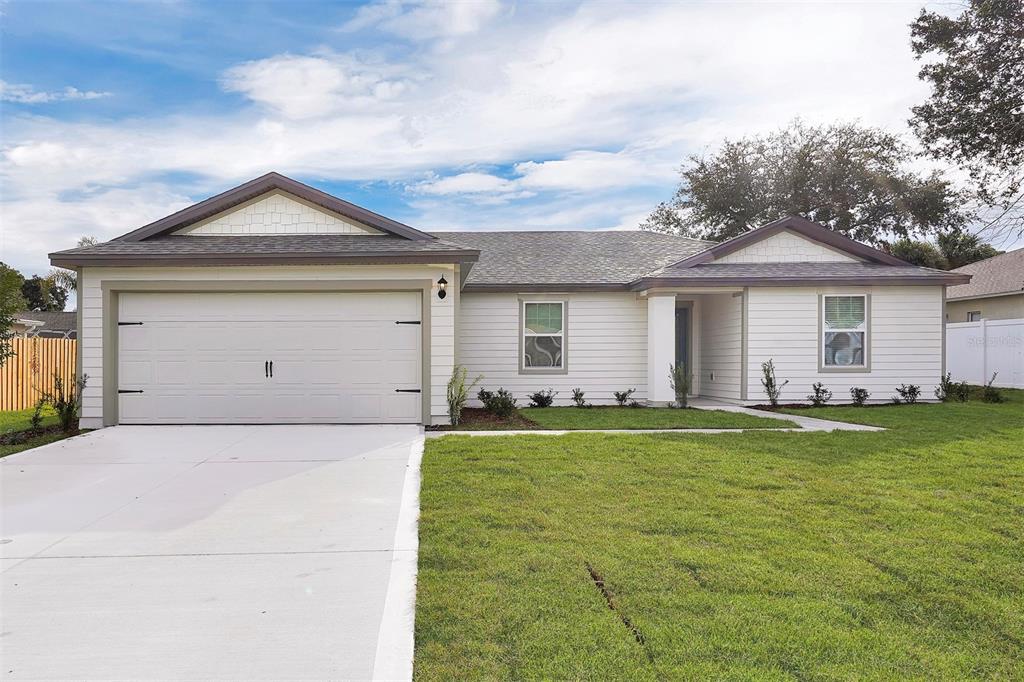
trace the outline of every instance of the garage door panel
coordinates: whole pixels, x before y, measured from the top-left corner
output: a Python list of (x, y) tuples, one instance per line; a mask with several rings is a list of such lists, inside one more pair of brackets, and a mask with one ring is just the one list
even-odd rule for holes
[[(200, 423), (419, 422), (422, 397), (417, 393), (396, 393), (394, 389), (419, 389), (421, 380), (421, 325), (396, 325), (396, 321), (419, 321), (421, 294), (409, 292), (365, 293), (144, 293), (120, 295), (119, 318), (144, 324), (119, 327), (119, 388), (144, 391), (120, 396), (121, 423)], [(273, 360), (273, 378), (266, 376), (265, 363)]]

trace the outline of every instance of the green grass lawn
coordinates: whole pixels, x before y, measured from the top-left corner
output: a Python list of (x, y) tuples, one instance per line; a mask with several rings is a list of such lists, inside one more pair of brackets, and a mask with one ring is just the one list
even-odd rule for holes
[(776, 419), (757, 417), (745, 414), (718, 410), (676, 409), (662, 408), (628, 408), (595, 406), (588, 408), (562, 407), (536, 408), (526, 408), (519, 410), (520, 415), (546, 429), (563, 430), (596, 429), (681, 429), (704, 428), (797, 428), (795, 423)]
[[(427, 442), (423, 465), (415, 670), (418, 679), (590, 679), (594, 680), (1024, 678), (1024, 392), (1004, 391), (1011, 402), (801, 410), (800, 414), (875, 424), (891, 429), (883, 432), (696, 434), (523, 436), (481, 439), (453, 436)], [(588, 566), (600, 577), (616, 611), (591, 577)]]
[[(33, 409), (0, 412), (0, 436), (27, 430), (30, 428)], [(58, 432), (46, 432), (17, 444), (0, 444), (0, 458), (18, 452), (63, 439), (68, 436)], [(43, 413), (42, 427), (51, 427), (57, 424), (56, 414), (50, 408), (46, 408)]]

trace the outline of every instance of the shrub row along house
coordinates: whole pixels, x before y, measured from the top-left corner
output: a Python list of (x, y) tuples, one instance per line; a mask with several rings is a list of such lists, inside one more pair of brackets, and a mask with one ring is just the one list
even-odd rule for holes
[(673, 401), (668, 366), (683, 362), (692, 371), (692, 394), (739, 402), (761, 402), (761, 363), (772, 358), (780, 380), (788, 379), (780, 400), (804, 401), (810, 384), (822, 380), (839, 396), (858, 385), (887, 401), (898, 383), (918, 384), (930, 396), (943, 372), (944, 286), (968, 282), (970, 276), (913, 266), (799, 217), (785, 218), (720, 244), (649, 232), (421, 232), (273, 172), (103, 244), (51, 253), (52, 264), (78, 270), (80, 366), (89, 378), (82, 409), (83, 428), (124, 423), (446, 423), (446, 385), (457, 363), (484, 377), (482, 386), (508, 388), (519, 398), (547, 386), (557, 391), (556, 404), (569, 404), (573, 387), (581, 387), (592, 403), (614, 403), (613, 393), (635, 387), (634, 399), (656, 405)]

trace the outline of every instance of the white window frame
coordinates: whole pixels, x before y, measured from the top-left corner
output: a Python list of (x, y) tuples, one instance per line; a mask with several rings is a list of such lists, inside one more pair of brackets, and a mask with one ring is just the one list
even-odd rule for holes
[[(870, 353), (871, 349), (870, 334), (871, 302), (869, 293), (858, 293), (832, 292), (819, 295), (819, 339), (818, 343), (819, 361), (819, 372), (827, 373), (832, 372), (869, 372), (871, 365)], [(826, 349), (826, 333), (842, 332), (863, 333), (863, 355), (862, 364), (854, 365), (825, 365)], [(827, 298), (838, 298), (859, 297), (864, 299), (864, 320), (861, 326), (845, 328), (828, 328), (825, 321), (826, 317), (825, 307)]]
[[(567, 324), (568, 320), (567, 309), (567, 301), (563, 299), (521, 298), (520, 302), (519, 349), (519, 374), (567, 374)], [(538, 367), (527, 365), (526, 358), (526, 338), (531, 337), (544, 337), (547, 336), (559, 336), (562, 342), (561, 365), (553, 367)], [(536, 333), (528, 331), (526, 320), (526, 309), (529, 304), (558, 304), (561, 309), (561, 329), (559, 333)]]

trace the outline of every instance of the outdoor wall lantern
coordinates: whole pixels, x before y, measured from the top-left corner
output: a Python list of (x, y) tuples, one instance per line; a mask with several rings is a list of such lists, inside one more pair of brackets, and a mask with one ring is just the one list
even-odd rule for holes
[(448, 283), (443, 274), (438, 281), (438, 295), (437, 293), (439, 299), (443, 299), (447, 296), (446, 289)]

